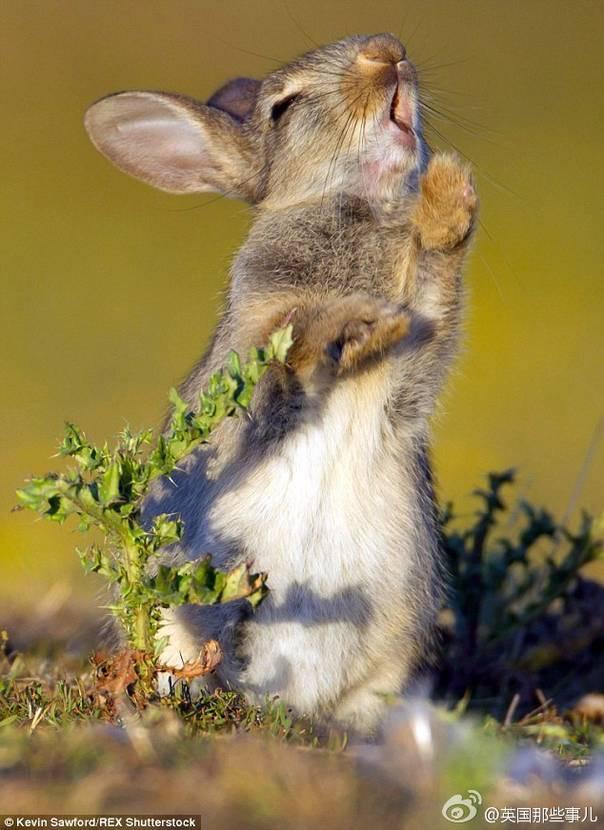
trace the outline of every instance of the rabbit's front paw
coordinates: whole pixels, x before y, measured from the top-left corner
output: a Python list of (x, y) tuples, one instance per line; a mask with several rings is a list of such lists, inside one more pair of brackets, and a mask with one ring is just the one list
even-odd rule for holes
[(367, 294), (360, 293), (328, 300), (320, 307), (310, 307), (292, 312), (294, 323), (294, 343), (288, 355), (288, 364), (300, 380), (318, 384), (329, 383), (333, 378), (353, 370), (371, 359), (377, 359), (386, 354), (389, 349), (405, 337), (409, 329), (409, 316), (402, 307)]
[(427, 169), (420, 182), (420, 193), (414, 216), (414, 224), (423, 248), (429, 250), (453, 248), (469, 236), (478, 205), (478, 198), (475, 190), (469, 165), (462, 163), (456, 156), (449, 154), (435, 154), (430, 161)]
[(400, 306), (385, 301), (358, 295), (339, 302), (332, 312), (337, 330), (328, 340), (324, 350), (326, 363), (339, 374), (350, 371), (369, 359), (383, 355), (393, 346), (407, 335), (409, 328), (409, 316)]

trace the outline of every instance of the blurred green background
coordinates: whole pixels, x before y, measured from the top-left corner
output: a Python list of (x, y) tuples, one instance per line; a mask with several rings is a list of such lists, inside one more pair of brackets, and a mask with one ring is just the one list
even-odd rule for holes
[(34, 520), (31, 514), (10, 514), (15, 489), (27, 474), (52, 468), (51, 455), (68, 417), (99, 441), (112, 437), (127, 421), (136, 428), (159, 423), (165, 408), (165, 394), (198, 357), (216, 320), (230, 260), (250, 221), (246, 207), (210, 196), (173, 197), (154, 191), (115, 171), (89, 144), (81, 123), (86, 105), (108, 92), (131, 88), (167, 89), (205, 98), (227, 78), (240, 74), (258, 76), (313, 45), (351, 34), (390, 31), (399, 34), (424, 73), (424, 87), (454, 120), (434, 120), (437, 130), (475, 163), (482, 204), (482, 222), (468, 275), (470, 294), (466, 347), (435, 420), (435, 457), (442, 498), (461, 500), (487, 470), (518, 466), (523, 493), (561, 513), (583, 505), (598, 513), (603, 509), (604, 457), (603, 415), (604, 289), (600, 240), (602, 177), (602, 44), (604, 5), (598, 0), (497, 0), (317, 1), (237, 0), (219, 3), (200, 0), (4, 0), (0, 14), (2, 125), (1, 181), (2, 367), (4, 402), (0, 413), (3, 463), (0, 498), (0, 602), (34, 603), (49, 587), (80, 585), (79, 565), (72, 552), (79, 539), (73, 532)]

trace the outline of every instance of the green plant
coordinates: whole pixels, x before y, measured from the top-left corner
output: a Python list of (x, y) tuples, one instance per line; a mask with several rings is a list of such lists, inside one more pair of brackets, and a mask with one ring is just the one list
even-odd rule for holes
[(181, 460), (197, 446), (208, 441), (213, 431), (223, 419), (248, 409), (257, 382), (274, 361), (284, 362), (293, 338), (291, 324), (273, 334), (265, 348), (252, 349), (247, 363), (242, 364), (237, 353), (230, 353), (227, 367), (213, 375), (192, 411), (174, 389), (170, 394), (173, 412), (168, 430), (154, 442), (151, 429), (134, 435), (126, 428), (114, 449), (92, 445), (76, 426), (68, 423), (59, 454), (75, 461), (77, 465), (62, 473), (33, 478), (17, 493), (21, 504), (50, 520), (61, 523), (71, 516), (77, 518), (81, 532), (97, 527), (105, 537), (102, 544), (93, 544), (79, 553), (85, 571), (100, 573), (114, 589), (116, 598), (110, 609), (123, 627), (131, 649), (138, 653), (139, 677), (149, 685), (154, 656), (161, 646), (156, 637), (162, 608), (188, 603), (212, 604), (244, 597), (255, 606), (266, 593), (266, 574), (251, 574), (244, 564), (226, 573), (213, 569), (209, 556), (178, 566), (160, 565), (154, 575), (149, 574), (148, 563), (164, 546), (175, 543), (182, 537), (183, 525), (179, 517), (158, 515), (149, 528), (141, 523), (141, 505), (151, 482), (161, 476), (168, 476)]
[(468, 695), (478, 705), (502, 719), (515, 695), (524, 711), (532, 709), (544, 689), (549, 693), (560, 692), (564, 684), (569, 704), (582, 690), (570, 688), (577, 677), (577, 660), (583, 659), (583, 682), (590, 671), (595, 687), (604, 679), (594, 674), (599, 662), (594, 658), (603, 638), (601, 616), (603, 588), (583, 575), (584, 568), (604, 555), (598, 524), (585, 512), (575, 533), (557, 523), (549, 512), (521, 501), (513, 512), (503, 500), (502, 490), (514, 482), (514, 472), (489, 473), (487, 487), (474, 492), (482, 503), (472, 524), (459, 530), (450, 504), (442, 514), (443, 542), (451, 584), (448, 604), (449, 622), (443, 627), (445, 642), (439, 692), (453, 699)]

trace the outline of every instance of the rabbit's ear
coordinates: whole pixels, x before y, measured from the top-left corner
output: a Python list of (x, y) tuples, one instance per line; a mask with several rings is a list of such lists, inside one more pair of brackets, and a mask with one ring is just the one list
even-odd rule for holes
[(162, 93), (137, 91), (119, 93), (103, 98), (88, 109), (84, 120), (87, 131), (95, 147), (121, 170), (164, 191), (178, 193), (217, 191), (229, 196), (250, 199), (254, 195), (251, 174), (255, 167), (252, 148), (239, 123), (226, 112), (186, 97)]
[(241, 77), (230, 81), (218, 89), (208, 101), (207, 105), (224, 111), (240, 122), (246, 120), (254, 109), (260, 88), (262, 82), (251, 78)]

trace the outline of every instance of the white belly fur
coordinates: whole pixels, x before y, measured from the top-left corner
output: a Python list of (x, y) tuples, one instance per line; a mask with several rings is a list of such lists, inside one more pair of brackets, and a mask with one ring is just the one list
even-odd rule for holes
[(391, 452), (394, 442), (384, 410), (386, 378), (382, 370), (342, 384), (334, 390), (320, 418), (284, 441), (278, 453), (224, 485), (211, 504), (197, 549), (216, 552), (216, 562), (226, 558), (230, 542), (251, 555), (254, 570), (267, 571), (271, 593), (246, 626), (245, 645), (246, 669), (231, 681), (255, 700), (278, 694), (302, 712), (331, 708), (346, 690), (365, 680), (380, 647), (376, 627), (404, 612), (400, 606), (414, 531), (409, 493), (404, 489), (401, 457)]

